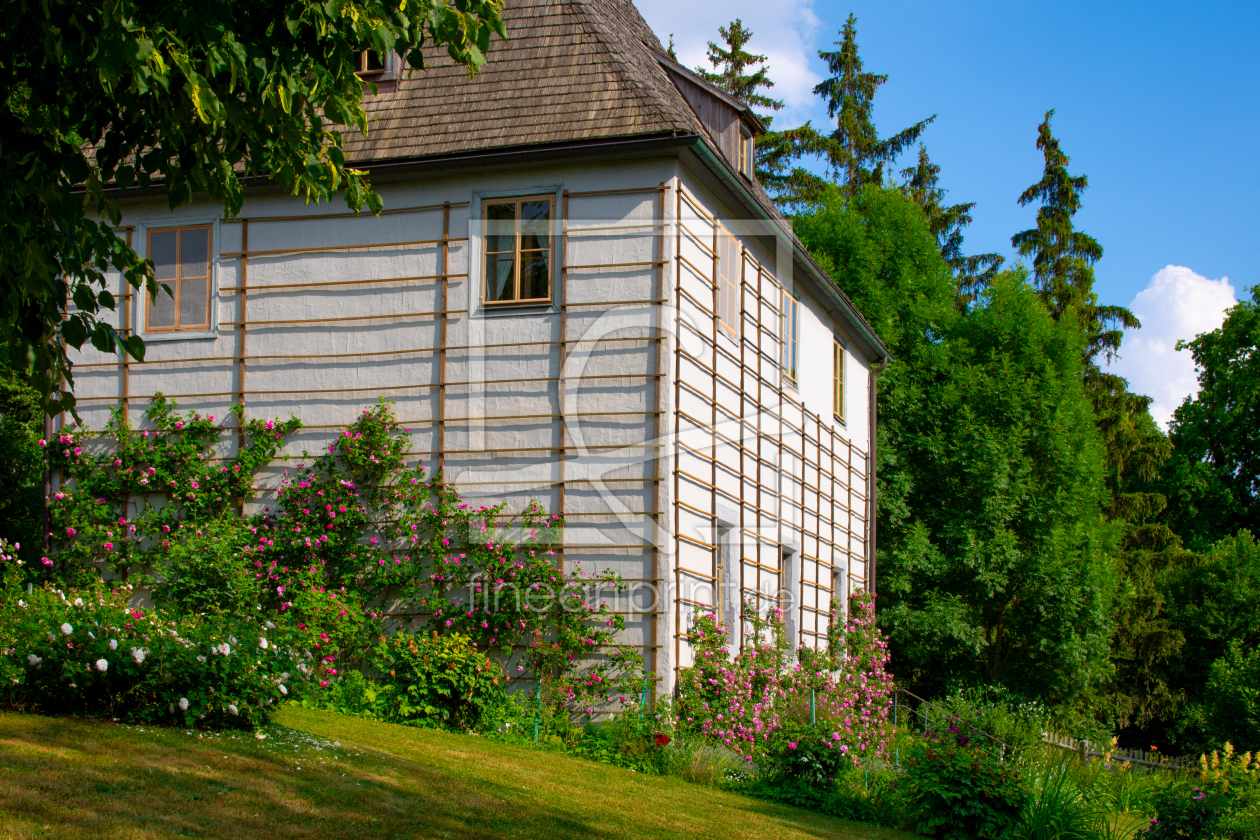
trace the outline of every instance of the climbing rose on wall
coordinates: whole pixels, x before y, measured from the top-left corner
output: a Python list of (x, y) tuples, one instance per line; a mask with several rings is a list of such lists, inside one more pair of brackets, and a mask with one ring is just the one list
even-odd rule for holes
[(874, 622), (874, 596), (860, 592), (851, 599), (851, 613), (846, 622), (833, 604), (832, 627), (827, 650), (818, 651), (805, 647), (793, 652), (787, 642), (781, 611), (772, 610), (762, 619), (746, 605), (745, 616), (751, 626), (742, 651), (732, 659), (726, 643), (727, 630), (711, 612), (697, 615), (691, 633), (696, 664), (680, 673), (676, 705), (679, 723), (685, 729), (722, 743), (750, 761), (773, 759), (788, 751), (828, 751), (833, 761), (857, 764), (866, 756), (882, 757), (886, 747), (892, 679), (885, 669), (888, 659), (887, 644)]

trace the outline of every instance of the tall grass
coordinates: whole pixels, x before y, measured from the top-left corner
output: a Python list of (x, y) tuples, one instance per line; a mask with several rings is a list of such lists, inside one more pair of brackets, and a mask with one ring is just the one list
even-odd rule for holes
[(1127, 766), (1110, 767), (1101, 762), (1080, 763), (1068, 760), (1050, 749), (1038, 755), (1025, 757), (1023, 770), (1033, 798), (1022, 819), (1019, 840), (1130, 840), (1149, 824), (1158, 797), (1171, 781), (1159, 775), (1146, 775)]

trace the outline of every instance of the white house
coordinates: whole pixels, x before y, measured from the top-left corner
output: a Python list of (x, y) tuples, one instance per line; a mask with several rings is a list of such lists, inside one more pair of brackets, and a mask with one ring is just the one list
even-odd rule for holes
[(251, 186), (242, 216), (227, 220), (212, 202), (170, 211), (161, 195), (126, 194), (122, 232), (175, 292), (175, 301), (124, 297), (120, 328), (142, 334), (149, 350), (144, 365), (85, 349), (75, 360), (76, 391), (84, 420), (98, 429), (119, 404), (136, 416), (156, 391), (203, 411), (241, 402), (248, 416), (298, 416), (305, 426), (286, 449), (295, 463), (379, 396), (391, 397), (410, 429), (414, 456), (439, 465), (467, 496), (487, 496), (519, 508), (531, 497), (567, 515), (563, 562), (618, 570), (634, 591), (618, 607), (629, 613), (625, 644), (641, 645), (663, 691), (691, 658), (687, 632), (695, 607), (716, 607), (729, 619), (743, 598), (784, 608), (791, 633), (808, 645), (825, 634), (832, 595), (872, 585), (873, 374), (889, 357), (870, 325), (805, 252), (752, 174), (752, 149), (762, 126), (747, 108), (670, 60), (629, 0), (519, 0), (504, 11), (511, 41), (494, 44), (483, 72), (473, 79), (436, 52), (428, 73), (399, 73), (397, 60), (372, 61), (371, 134), (348, 147), (386, 203), (380, 217), (308, 205), (264, 185)]

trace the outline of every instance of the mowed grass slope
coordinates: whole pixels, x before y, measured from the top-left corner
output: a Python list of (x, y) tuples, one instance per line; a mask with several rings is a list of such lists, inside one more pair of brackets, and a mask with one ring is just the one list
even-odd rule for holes
[(674, 838), (834, 838), (838, 840), (903, 840), (911, 835), (844, 822), (686, 783), (466, 736), (396, 726), (290, 707), (282, 711), (265, 742), (246, 734), (200, 735), (178, 730), (0, 713), (0, 838), (169, 838), (173, 837), (268, 838)]

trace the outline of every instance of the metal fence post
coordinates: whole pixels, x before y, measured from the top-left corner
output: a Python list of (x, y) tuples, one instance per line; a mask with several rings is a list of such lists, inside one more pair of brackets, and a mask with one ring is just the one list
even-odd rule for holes
[(541, 678), (537, 678), (536, 695), (536, 704), (534, 734), (534, 739), (536, 743), (539, 739), (539, 732), (541, 708)]
[(811, 714), (811, 726), (816, 725), (815, 697), (815, 690), (811, 688), (811, 704), (810, 708)]
[(639, 715), (638, 731), (641, 735), (645, 712), (648, 687), (648, 678), (645, 674), (641, 696)]

